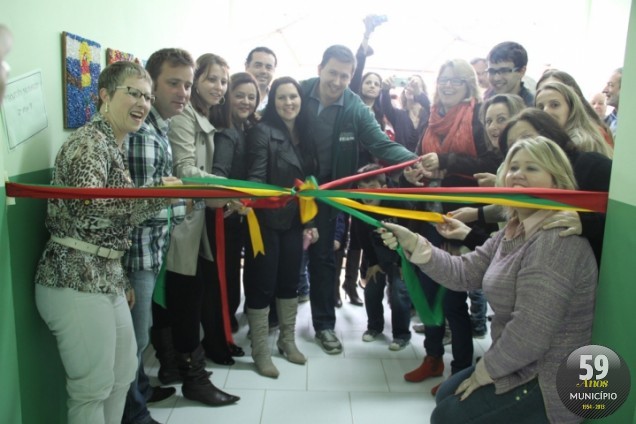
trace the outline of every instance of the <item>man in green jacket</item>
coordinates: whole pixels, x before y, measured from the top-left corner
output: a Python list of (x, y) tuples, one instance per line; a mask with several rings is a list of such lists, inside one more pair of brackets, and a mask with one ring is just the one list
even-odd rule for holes
[[(308, 123), (305, 138), (314, 142), (317, 150), (318, 171), (316, 175), (320, 184), (355, 174), (358, 168), (366, 163), (358, 163), (360, 148), (386, 163), (394, 164), (411, 160), (418, 157), (398, 143), (392, 142), (380, 128), (371, 110), (348, 87), (355, 68), (355, 57), (351, 50), (341, 45), (333, 45), (326, 49), (318, 69), (319, 77), (302, 82), (304, 106), (307, 113)], [(329, 206), (319, 203), (319, 212), (315, 219), (319, 235), (318, 241), (309, 248), (310, 297), (313, 323), (317, 342), (327, 354), (336, 354), (342, 352), (342, 346), (335, 333), (335, 269), (333, 248), (335, 225), (335, 215)]]

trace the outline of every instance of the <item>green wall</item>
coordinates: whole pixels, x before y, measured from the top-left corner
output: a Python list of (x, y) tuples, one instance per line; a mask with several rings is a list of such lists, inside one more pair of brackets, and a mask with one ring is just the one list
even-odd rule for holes
[[(597, 297), (593, 338), (594, 344), (608, 346), (624, 358), (630, 369), (632, 382), (636, 381), (636, 321), (633, 316), (636, 292), (635, 282), (636, 268), (634, 258), (636, 243), (636, 232), (633, 227), (636, 216), (636, 206), (629, 205), (618, 201), (610, 200), (608, 204), (608, 219), (605, 230), (604, 250)], [(597, 422), (623, 424), (632, 422), (636, 424), (636, 384), (632, 383), (631, 393), (627, 401), (616, 413), (604, 420), (594, 420)], [(625, 230), (631, 227), (632, 231)]]
[(21, 412), (20, 381), (17, 366), (18, 362), (15, 321), (15, 311), (13, 305), (13, 296), (10, 259), (10, 248), (6, 215), (6, 197), (4, 193), (4, 187), (0, 185), (0, 365), (0, 412), (0, 419), (7, 423), (22, 423)]
[[(4, 291), (0, 303), (0, 311), (12, 310), (14, 319), (12, 325), (7, 333), (11, 335), (10, 344), (19, 355), (12, 361), (2, 362), (3, 366), (9, 373), (9, 381), (2, 379), (1, 389), (11, 393), (0, 397), (1, 423), (62, 423), (66, 421), (66, 400), (65, 377), (54, 338), (40, 317), (36, 309), (34, 299), (34, 275), (39, 256), (48, 237), (44, 224), (46, 209), (46, 200), (16, 199), (16, 204), (9, 207), (4, 223), (8, 228), (8, 232), (3, 232), (0, 241), (10, 246), (10, 256), (6, 255), (9, 266), (1, 268), (10, 272), (7, 282), (8, 292), (6, 298)], [(50, 180), (50, 171), (46, 170), (22, 175), (10, 178), (14, 182), (32, 184), (48, 184)], [(3, 339), (5, 332), (5, 321), (3, 320)], [(7, 383), (16, 380), (16, 386)], [(4, 418), (5, 411), (10, 413)], [(8, 253), (9, 249), (1, 249)], [(5, 346), (4, 339), (1, 346)]]

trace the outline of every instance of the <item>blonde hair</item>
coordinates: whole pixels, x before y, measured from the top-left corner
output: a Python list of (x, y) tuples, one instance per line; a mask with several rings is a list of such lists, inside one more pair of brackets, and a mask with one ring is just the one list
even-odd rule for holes
[(569, 109), (569, 114), (564, 129), (568, 134), (572, 140), (578, 147), (580, 151), (591, 152), (597, 152), (606, 156), (612, 159), (613, 154), (613, 150), (607, 143), (601, 133), (597, 125), (588, 117), (581, 99), (571, 87), (559, 82), (552, 82), (543, 85), (537, 92), (537, 96), (543, 91), (548, 90), (552, 90), (561, 94), (567, 102)]
[[(441, 66), (438, 74), (438, 78), (447, 68), (451, 68), (455, 76), (464, 80), (467, 88), (467, 96), (463, 101), (468, 101), (474, 98), (477, 102), (481, 102), (481, 96), (478, 88), (476, 75), (474, 69), (470, 63), (463, 59), (453, 59), (447, 61)], [(440, 103), (438, 92), (438, 90), (436, 90), (434, 98), (434, 104), (439, 105)]]
[[(564, 151), (554, 141), (542, 136), (536, 136), (521, 139), (516, 142), (510, 147), (498, 176), (501, 183), (510, 170), (512, 160), (517, 153), (523, 150), (529, 154), (533, 161), (545, 171), (551, 175), (555, 188), (573, 190), (577, 190), (577, 185), (572, 166)], [(509, 218), (516, 216), (516, 212), (510, 208), (506, 208), (506, 213)]]

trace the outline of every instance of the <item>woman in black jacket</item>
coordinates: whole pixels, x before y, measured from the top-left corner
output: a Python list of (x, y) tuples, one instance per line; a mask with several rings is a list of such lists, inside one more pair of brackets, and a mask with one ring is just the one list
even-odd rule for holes
[[(280, 333), (277, 344), (280, 353), (285, 355), (290, 362), (304, 364), (307, 358), (295, 346), (295, 323), (297, 311), (297, 289), (301, 264), (304, 232), (312, 236), (312, 242), (318, 241), (318, 233), (310, 223), (303, 225), (300, 219), (298, 202), (292, 200), (283, 207), (275, 209), (261, 209), (256, 211), (266, 253), (255, 255), (249, 242), (245, 257), (244, 281), (248, 320), (250, 327), (252, 346), (252, 355), (258, 372), (265, 377), (277, 378), (279, 373), (272, 361), (268, 340), (268, 317), (270, 301), (275, 298), (279, 317)], [(269, 100), (260, 123), (250, 130), (247, 137), (248, 180), (286, 187), (292, 187), (297, 179), (302, 180), (316, 171), (312, 165), (317, 156), (313, 148), (300, 139), (303, 124), (301, 88), (295, 80), (289, 77), (283, 77), (274, 81), (270, 90)]]

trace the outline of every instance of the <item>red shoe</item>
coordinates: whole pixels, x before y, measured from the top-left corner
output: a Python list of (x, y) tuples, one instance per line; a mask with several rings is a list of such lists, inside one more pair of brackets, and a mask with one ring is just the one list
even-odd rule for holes
[(442, 383), (437, 384), (439, 385), (434, 386), (431, 390), (431, 394), (435, 397)]
[(409, 372), (404, 375), (405, 380), (411, 382), (420, 382), (425, 380), (431, 377), (443, 376), (444, 366), (443, 360), (440, 356), (439, 358), (430, 356), (426, 356), (420, 366), (414, 370)]

